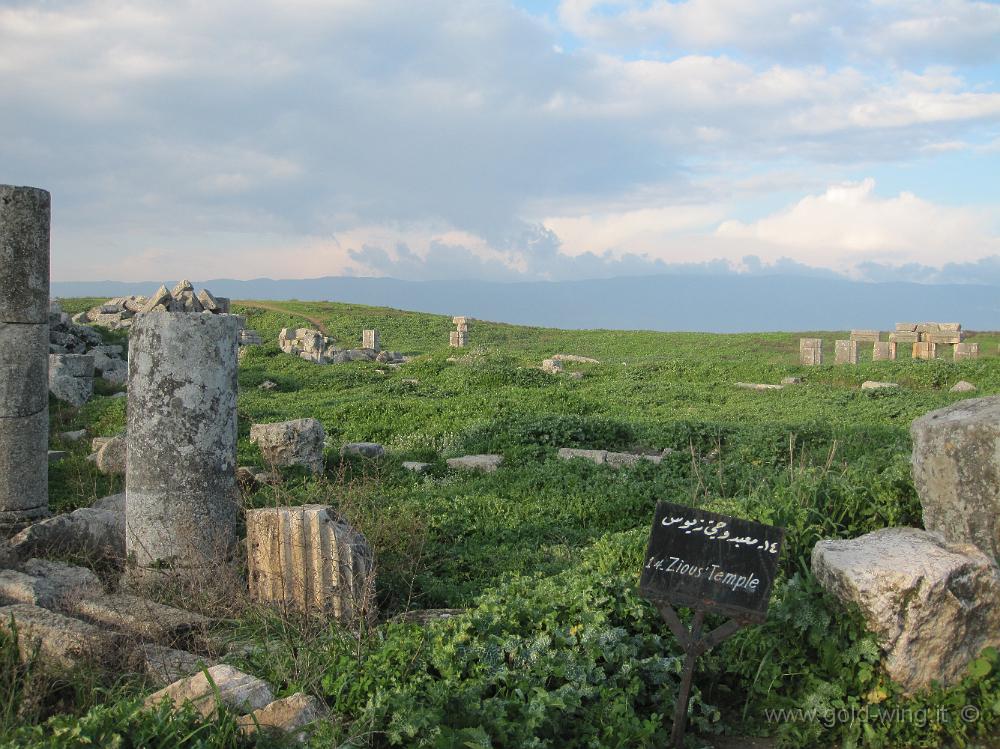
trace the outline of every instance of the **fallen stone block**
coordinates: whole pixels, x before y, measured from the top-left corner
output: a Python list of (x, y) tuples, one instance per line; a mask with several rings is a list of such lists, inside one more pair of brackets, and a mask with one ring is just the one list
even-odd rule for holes
[(496, 471), (503, 462), (503, 456), (492, 454), (486, 454), (484, 455), (474, 455), (451, 458), (446, 461), (449, 468), (457, 470), (472, 471), (487, 473), (492, 473)]
[(315, 473), (323, 471), (323, 454), (325, 434), (322, 424), (315, 418), (306, 418), (276, 423), (251, 425), (250, 442), (257, 444), (266, 463), (272, 466), (305, 466)]
[(746, 389), (761, 392), (780, 390), (784, 388), (784, 385), (778, 384), (768, 384), (752, 383), (736, 382), (735, 386), (742, 389)]
[(782, 378), (781, 383), (783, 385), (794, 385), (803, 383), (803, 378), (791, 376)]
[(14, 536), (10, 542), (11, 551), (21, 558), (50, 554), (73, 553), (91, 554), (118, 559), (125, 558), (125, 518), (123, 514), (107, 510), (92, 508), (80, 508), (70, 513), (62, 514), (39, 521), (25, 528)]
[(276, 732), (284, 734), (301, 743), (308, 739), (308, 726), (324, 718), (329, 712), (327, 706), (315, 697), (299, 692), (285, 698), (277, 700), (239, 719), (237, 724), (245, 735), (251, 736), (258, 732)]
[(373, 577), (373, 555), (365, 538), (325, 505), (304, 505), (300, 506), (247, 510), (246, 518), (250, 596), (255, 602), (278, 604), (304, 612), (329, 613), (339, 620), (348, 621), (371, 612)]
[(919, 691), (940, 680), (946, 687), (960, 680), (968, 663), (986, 647), (1000, 645), (1000, 572), (992, 560), (972, 545), (950, 545), (932, 533), (912, 528), (885, 528), (852, 540), (830, 540), (818, 542), (812, 553), (812, 570), (822, 587), (844, 602), (857, 605), (886, 655), (883, 662), (889, 676), (908, 693)]
[(213, 622), (208, 617), (151, 601), (135, 595), (120, 593), (78, 599), (67, 602), (64, 607), (69, 614), (96, 625), (103, 626), (162, 644), (173, 645), (188, 641), (193, 634), (206, 632)]
[(641, 453), (633, 453), (613, 452), (609, 451), (606, 456), (606, 463), (613, 468), (633, 466), (641, 462), (650, 462), (658, 465), (662, 460), (662, 455), (647, 454)]
[(95, 501), (91, 506), (93, 509), (106, 510), (124, 515), (126, 506), (126, 495), (123, 491), (122, 493), (106, 496)]
[(55, 594), (55, 604), (61, 608), (66, 600), (73, 600), (83, 597), (104, 595), (104, 588), (98, 576), (88, 568), (53, 560), (33, 558), (24, 563), (23, 569), (27, 574), (43, 580)]
[(0, 608), (0, 628), (10, 632), (11, 620), (16, 627), (19, 637), (19, 649), (22, 660), (30, 658), (36, 647), (41, 657), (61, 667), (70, 668), (87, 663), (91, 663), (111, 667), (129, 660), (130, 653), (121, 635), (34, 605), (26, 604), (16, 604)]
[(57, 595), (52, 586), (42, 579), (25, 573), (10, 569), (1, 569), (0, 574), (0, 604), (4, 605), (17, 604), (28, 604), (45, 608), (55, 608), (57, 604)]
[(559, 374), (565, 371), (561, 362), (553, 359), (546, 359), (542, 361), (541, 367), (542, 371), (551, 374)]
[(583, 356), (568, 354), (556, 354), (550, 357), (550, 360), (568, 362), (581, 363), (600, 364), (599, 360), (592, 358)]
[(1000, 396), (959, 400), (950, 406), (927, 413), (913, 422), (909, 431), (913, 440), (912, 475), (922, 505), (924, 526), (930, 531), (938, 532), (948, 541), (955, 543), (971, 543), (994, 559), (1000, 558)]
[(354, 442), (343, 445), (340, 450), (341, 457), (352, 456), (373, 459), (383, 458), (385, 454), (385, 449), (381, 444), (368, 442)]
[(275, 700), (270, 686), (264, 681), (224, 664), (219, 664), (201, 672), (177, 681), (147, 697), (144, 703), (147, 708), (155, 707), (165, 700), (178, 707), (189, 702), (205, 719), (213, 716), (220, 706), (242, 714), (262, 708)]
[(89, 355), (59, 354), (49, 354), (48, 382), (49, 392), (58, 399), (79, 408), (93, 396), (94, 358)]
[(400, 613), (393, 617), (390, 621), (417, 624), (423, 626), (433, 623), (447, 621), (465, 613), (468, 610), (457, 608), (439, 608), (437, 609), (427, 609), (413, 610)]
[(604, 450), (597, 450), (570, 448), (560, 448), (557, 454), (558, 458), (565, 460), (571, 460), (575, 458), (580, 458), (600, 465), (607, 462), (608, 451)]
[(98, 470), (105, 475), (125, 475), (127, 462), (127, 443), (124, 437), (119, 436), (110, 438), (102, 444), (96, 453), (95, 463)]
[(975, 385), (967, 381), (961, 380), (950, 388), (950, 392), (964, 393), (967, 392), (976, 392), (977, 389)]
[(430, 467), (429, 463), (414, 461), (405, 461), (401, 464), (403, 469), (414, 473), (421, 474), (427, 471)]
[(873, 381), (864, 381), (861, 386), (861, 390), (875, 390), (896, 388), (900, 387), (897, 383)]
[(162, 687), (195, 674), (217, 664), (214, 660), (185, 651), (151, 643), (142, 643), (138, 645), (138, 650), (143, 662), (145, 673), (153, 683)]

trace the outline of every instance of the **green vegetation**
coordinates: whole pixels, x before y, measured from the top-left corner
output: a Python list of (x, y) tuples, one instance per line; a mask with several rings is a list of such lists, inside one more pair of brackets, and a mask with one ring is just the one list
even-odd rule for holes
[[(700, 659), (692, 702), (691, 746), (703, 746), (715, 734), (774, 736), (782, 746), (973, 746), (1000, 731), (1000, 658), (987, 650), (959, 686), (905, 699), (880, 671), (878, 649), (853, 612), (846, 612), (820, 590), (809, 572), (809, 552), (820, 538), (851, 537), (888, 525), (920, 525), (920, 509), (909, 474), (909, 423), (919, 415), (964, 397), (947, 390), (961, 378), (976, 383), (979, 395), (1000, 394), (999, 334), (974, 334), (985, 356), (976, 362), (866, 361), (855, 367), (799, 367), (796, 360), (799, 335), (824, 337), (831, 361), (834, 333), (718, 335), (556, 330), (472, 322), (469, 350), (448, 349), (449, 318), (339, 303), (237, 304), (268, 344), (246, 350), (240, 372), (240, 464), (263, 465), (247, 434), (252, 423), (316, 416), (330, 437), (326, 476), (316, 480), (290, 470), (283, 486), (260, 488), (247, 504), (322, 502), (335, 506), (366, 534), (378, 554), (379, 622), (359, 636), (328, 623), (299, 621), (251, 608), (225, 626), (219, 635), (248, 645), (234, 663), (274, 684), (282, 696), (302, 689), (327, 700), (337, 718), (312, 740), (315, 746), (386, 747), (664, 747), (680, 668), (680, 649), (654, 609), (635, 593), (654, 503), (662, 498), (787, 527), (786, 542), (768, 623), (742, 632)], [(8, 719), (3, 726), (12, 745), (77, 746), (114, 733), (119, 746), (235, 746), (240, 742), (230, 722), (199, 724), (188, 714), (141, 717), (134, 696), (137, 685), (127, 681), (103, 692), (103, 699), (60, 700), (55, 708), (23, 708), (21, 729)], [(281, 353), (275, 343), (281, 327), (310, 327), (317, 319), (341, 345), (359, 345), (362, 328), (379, 328), (383, 347), (417, 357), (399, 369), (364, 362), (322, 367)], [(94, 472), (83, 444), (73, 444), (68, 461), (51, 467), (53, 506), (66, 511), (121, 487)], [(54, 433), (87, 426), (95, 436), (124, 428), (125, 400), (98, 398), (77, 412), (53, 406)], [(554, 457), (560, 447), (673, 450), (661, 463), (618, 470)], [(500, 451), (506, 462), (493, 476), (448, 473), (444, 457)], [(423, 627), (388, 620), (405, 609), (467, 607), (464, 615)], [(595, 357), (601, 364), (566, 364), (586, 376), (580, 380), (545, 374), (536, 367), (555, 352)], [(836, 721), (837, 711), (924, 710), (938, 720)], [(361, 440), (385, 443), (391, 455), (382, 461), (339, 461), (339, 444)], [(734, 382), (777, 382), (784, 376), (802, 376), (805, 383), (763, 393), (737, 389)], [(10, 704), (31, 702), (20, 676), (0, 685)], [(400, 469), (402, 460), (429, 460), (432, 470), (421, 478)], [(771, 710), (816, 710), (812, 719), (775, 721)], [(899, 390), (861, 392), (863, 380), (897, 381)], [(979, 719), (964, 723), (957, 715), (961, 705), (975, 705)], [(66, 310), (84, 309), (90, 301), (69, 300)], [(279, 385), (270, 391), (257, 388), (266, 379)]]

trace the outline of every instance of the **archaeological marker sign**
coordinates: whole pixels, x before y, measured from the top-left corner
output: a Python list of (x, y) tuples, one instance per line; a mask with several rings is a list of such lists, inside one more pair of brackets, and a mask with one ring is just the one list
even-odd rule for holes
[(779, 555), (784, 535), (784, 529), (671, 503), (658, 502), (640, 580), (640, 593), (648, 599), (720, 614), (745, 622), (762, 623), (766, 617), (771, 588), (776, 575)]

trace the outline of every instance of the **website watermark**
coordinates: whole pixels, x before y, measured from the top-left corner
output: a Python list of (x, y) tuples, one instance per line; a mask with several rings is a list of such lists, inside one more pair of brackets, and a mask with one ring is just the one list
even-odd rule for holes
[(763, 710), (765, 720), (771, 724), (792, 723), (817, 723), (826, 728), (832, 728), (839, 725), (852, 725), (858, 723), (881, 724), (907, 723), (920, 728), (932, 725), (945, 725), (953, 722), (974, 723), (979, 720), (981, 712), (977, 706), (968, 704), (960, 707), (913, 708), (901, 707), (882, 707), (878, 705), (870, 705), (840, 708), (817, 708), (813, 709), (799, 708), (767, 709)]

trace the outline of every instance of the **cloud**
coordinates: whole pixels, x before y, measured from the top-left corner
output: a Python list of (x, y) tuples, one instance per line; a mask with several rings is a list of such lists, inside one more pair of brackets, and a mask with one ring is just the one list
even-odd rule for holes
[[(992, 4), (961, 2), (818, 2), (710, 0), (621, 2), (565, 1), (553, 19), (490, 0), (364, 3), (360, 0), (225, 0), (209, 3), (121, 0), (54, 0), (45, 4), (14, 2), (0, 6), (0, 153), (4, 181), (42, 186), (54, 191), (54, 278), (133, 274), (204, 278), (201, 266), (227, 267), (229, 274), (289, 276), (390, 271), (416, 276), (473, 273), (500, 278), (625, 273), (718, 262), (740, 268), (744, 255), (823, 266), (821, 244), (842, 264), (856, 262), (820, 189), (875, 172), (873, 164), (907, 167), (928, 158), (995, 153), (1000, 94), (984, 69), (962, 66), (991, 58), (985, 43), (996, 17)], [(927, 263), (905, 218), (930, 209), (948, 229), (973, 240), (962, 252), (992, 254), (996, 245), (982, 226), (997, 206), (977, 210), (926, 205), (901, 193), (898, 199), (860, 197), (851, 241), (873, 235), (882, 251), (861, 261)], [(816, 214), (822, 240), (787, 242), (772, 230), (774, 206), (811, 194), (785, 225), (809, 209)]]
[(831, 186), (823, 194), (806, 196), (790, 207), (750, 223), (734, 220), (723, 222), (716, 231), (716, 236), (729, 240), (750, 240), (772, 245), (777, 253), (795, 250), (795, 256), (814, 264), (846, 270), (865, 264), (904, 264), (913, 262), (940, 267), (946, 261), (971, 261), (984, 255), (1000, 252), (1000, 237), (997, 233), (992, 212), (972, 208), (937, 205), (906, 191), (888, 199), (875, 195), (875, 181), (869, 178), (861, 182)]

